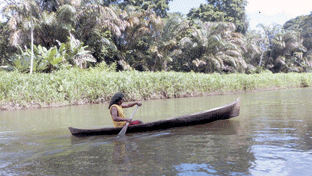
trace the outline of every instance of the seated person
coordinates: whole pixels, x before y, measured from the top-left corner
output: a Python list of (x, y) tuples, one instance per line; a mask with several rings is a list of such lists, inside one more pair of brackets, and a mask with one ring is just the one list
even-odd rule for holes
[(110, 113), (112, 117), (114, 127), (122, 127), (127, 123), (125, 122), (129, 122), (129, 126), (140, 124), (144, 123), (143, 122), (139, 120), (137, 120), (133, 121), (132, 119), (128, 118), (125, 117), (123, 108), (127, 108), (132, 107), (136, 105), (140, 106), (143, 104), (140, 102), (136, 102), (125, 105), (122, 104), (123, 102), (124, 95), (125, 94), (117, 92), (112, 98), (109, 105)]

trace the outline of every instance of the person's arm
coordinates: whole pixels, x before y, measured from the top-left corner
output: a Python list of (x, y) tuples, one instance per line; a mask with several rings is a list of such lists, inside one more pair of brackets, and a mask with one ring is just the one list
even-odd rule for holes
[(118, 122), (121, 121), (125, 121), (130, 122), (133, 120), (129, 118), (121, 118), (118, 116), (118, 112), (116, 107), (112, 107), (111, 109), (111, 113), (113, 120)]
[(120, 105), (124, 108), (127, 108), (132, 107), (136, 105), (140, 106), (143, 104), (140, 102), (133, 102), (135, 103), (130, 103), (126, 105)]

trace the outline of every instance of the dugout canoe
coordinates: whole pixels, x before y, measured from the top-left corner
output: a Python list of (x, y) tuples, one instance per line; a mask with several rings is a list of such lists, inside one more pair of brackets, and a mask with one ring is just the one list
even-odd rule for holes
[[(233, 102), (229, 104), (219, 107), (201, 112), (196, 113), (178, 117), (150, 122), (145, 123), (133, 126), (128, 126), (127, 133), (145, 132), (147, 131), (162, 130), (171, 128), (188, 126), (208, 123), (213, 121), (233, 118), (239, 115), (240, 107), (240, 99), (238, 98)], [(77, 128), (69, 127), (69, 130), (73, 136), (84, 137), (82, 136), (103, 135), (117, 135), (123, 127), (114, 128), (116, 127), (110, 127), (94, 129), (81, 129)]]

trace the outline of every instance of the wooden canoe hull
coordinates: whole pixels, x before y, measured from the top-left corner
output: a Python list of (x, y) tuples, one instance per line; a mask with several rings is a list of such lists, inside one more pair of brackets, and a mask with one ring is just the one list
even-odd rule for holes
[[(208, 123), (217, 120), (228, 119), (239, 115), (240, 107), (240, 99), (238, 98), (237, 100), (229, 104), (209, 110), (201, 112), (183, 116), (173, 118), (169, 119), (150, 122), (145, 123), (133, 126), (128, 126), (127, 133), (145, 132), (148, 131), (161, 130), (178, 127), (188, 126)], [(101, 128), (97, 129), (81, 129), (70, 127), (68, 128), (73, 136), (80, 136), (103, 135), (117, 135), (123, 127), (116, 128), (114, 127)]]

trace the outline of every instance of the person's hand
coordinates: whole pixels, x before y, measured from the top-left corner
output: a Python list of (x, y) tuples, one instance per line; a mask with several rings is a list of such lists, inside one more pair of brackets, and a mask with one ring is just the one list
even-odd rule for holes
[(140, 106), (143, 104), (140, 102), (136, 102), (137, 105)]
[(130, 123), (131, 121), (132, 123), (132, 119), (128, 118), (126, 121)]

